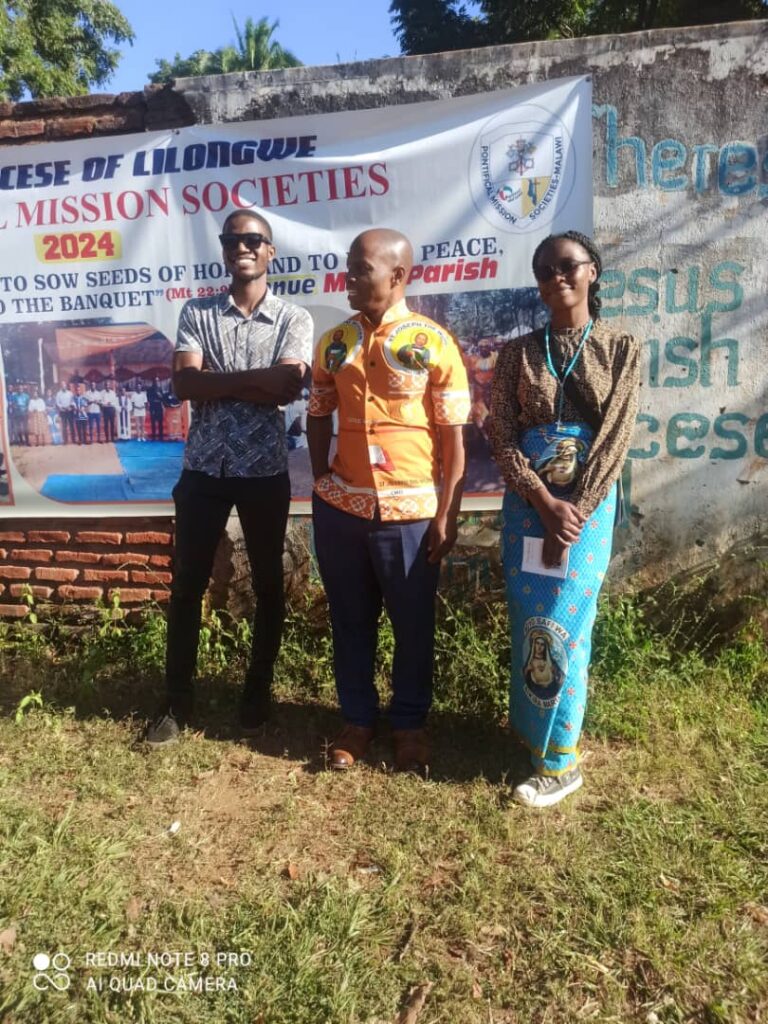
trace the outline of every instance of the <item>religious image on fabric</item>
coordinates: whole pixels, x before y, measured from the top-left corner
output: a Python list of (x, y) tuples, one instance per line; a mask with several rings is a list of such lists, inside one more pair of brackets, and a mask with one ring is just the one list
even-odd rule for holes
[(7, 441), (0, 478), (0, 502), (8, 491), (8, 459), (12, 461), (16, 474), (43, 497), (66, 504), (168, 502), (181, 470), (188, 412), (171, 390), (172, 342), (149, 323), (117, 324), (108, 319), (79, 321), (12, 324), (0, 327), (0, 346), (4, 375), (3, 402)]

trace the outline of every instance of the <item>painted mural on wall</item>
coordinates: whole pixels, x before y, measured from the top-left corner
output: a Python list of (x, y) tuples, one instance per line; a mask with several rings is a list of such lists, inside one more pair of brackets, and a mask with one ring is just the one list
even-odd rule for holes
[[(593, 105), (593, 124), (598, 162), (595, 168), (597, 226), (609, 254), (602, 290), (604, 316), (624, 323), (644, 344), (643, 396), (630, 452), (635, 536), (621, 556), (627, 568), (651, 565), (649, 555), (652, 550), (659, 573), (671, 567), (709, 558), (765, 524), (768, 472), (768, 410), (766, 406), (766, 366), (762, 354), (768, 339), (768, 271), (764, 238), (768, 223), (768, 149), (754, 130), (744, 138), (744, 122), (730, 116), (727, 127), (717, 122), (698, 95), (700, 117), (664, 108), (667, 130), (637, 129), (638, 108), (626, 115), (611, 102)], [(634, 132), (624, 126), (625, 115), (633, 118)]]

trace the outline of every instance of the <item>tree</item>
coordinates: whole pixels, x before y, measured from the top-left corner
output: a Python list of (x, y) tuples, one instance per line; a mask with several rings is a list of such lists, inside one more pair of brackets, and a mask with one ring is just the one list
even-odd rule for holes
[(768, 13), (768, 0), (732, 0), (726, 7), (718, 0), (477, 0), (478, 13), (471, 13), (460, 0), (391, 0), (390, 11), (394, 31), (404, 53), (414, 54), (506, 43), (607, 33), (617, 33), (664, 27), (703, 24), (765, 17)]
[(151, 82), (161, 85), (176, 78), (225, 73), (237, 71), (270, 70), (298, 66), (302, 63), (289, 51), (285, 49), (272, 37), (279, 25), (278, 19), (270, 25), (267, 17), (255, 22), (249, 16), (241, 29), (233, 17), (237, 44), (222, 47), (214, 51), (198, 50), (185, 59), (177, 53), (173, 61), (156, 60), (158, 70), (148, 76)]
[(28, 94), (34, 97), (68, 96), (88, 93), (91, 87), (103, 85), (113, 73), (120, 59), (120, 51), (109, 47), (108, 43), (132, 42), (134, 36), (131, 26), (115, 5), (107, 0), (7, 0), (0, 8), (0, 98), (15, 101)]
[(463, 4), (454, 0), (394, 0), (389, 7), (395, 34), (404, 53), (414, 54), (445, 51), (486, 45), (488, 27), (480, 19), (470, 15)]

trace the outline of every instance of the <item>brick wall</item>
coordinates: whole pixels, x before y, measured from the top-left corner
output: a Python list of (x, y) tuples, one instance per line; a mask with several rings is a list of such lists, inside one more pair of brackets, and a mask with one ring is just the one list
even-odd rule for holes
[(141, 92), (90, 95), (65, 98), (45, 99), (16, 103), (0, 103), (0, 145), (7, 146), (122, 134), (187, 126), (195, 123), (195, 116), (184, 97), (168, 86), (150, 86)]
[[(98, 601), (109, 602), (117, 592), (121, 606), (129, 607), (154, 602), (162, 604), (169, 599), (172, 565), (172, 532), (168, 518), (161, 520), (134, 519), (124, 520), (73, 520), (61, 527), (50, 520), (0, 520), (0, 617), (19, 618), (29, 613), (31, 603), (61, 612), (73, 605)], [(34, 600), (27, 601), (30, 592)]]

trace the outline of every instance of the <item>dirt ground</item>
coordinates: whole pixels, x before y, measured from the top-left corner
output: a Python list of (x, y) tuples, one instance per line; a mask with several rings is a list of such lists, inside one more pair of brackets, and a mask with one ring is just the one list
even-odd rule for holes
[(46, 445), (38, 447), (12, 446), (11, 453), (14, 465), (30, 486), (40, 491), (47, 477), (53, 474), (112, 474), (121, 475), (124, 471), (113, 443), (96, 443), (89, 445)]

